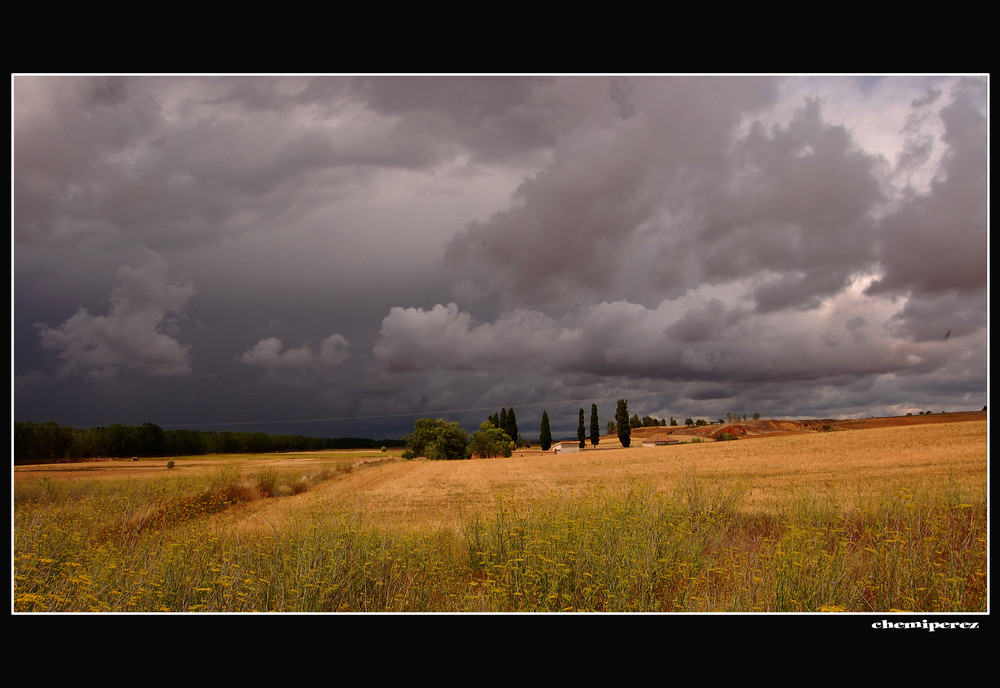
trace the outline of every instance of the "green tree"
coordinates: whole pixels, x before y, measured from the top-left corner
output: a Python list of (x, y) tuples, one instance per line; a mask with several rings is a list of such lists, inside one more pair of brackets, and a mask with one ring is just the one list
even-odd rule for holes
[(600, 426), (598, 418), (598, 409), (596, 404), (592, 404), (590, 418), (590, 438), (592, 446), (597, 446), (600, 438)]
[(546, 451), (552, 447), (552, 437), (549, 418), (546, 410), (543, 411), (541, 419), (539, 440), (542, 451)]
[(580, 407), (579, 412), (578, 426), (577, 435), (580, 449), (584, 448), (586, 443), (586, 433), (584, 413), (584, 409)]
[(414, 432), (406, 436), (405, 441), (406, 447), (413, 452), (415, 456), (427, 456), (427, 447), (436, 440), (437, 436), (439, 421), (433, 418), (426, 417), (415, 420)]
[(468, 433), (460, 427), (458, 423), (439, 420), (435, 440), (426, 448), (426, 455), (428, 459), (437, 460), (455, 460), (468, 458), (467, 450), (469, 442)]
[(627, 400), (623, 399), (618, 399), (617, 406), (616, 417), (615, 421), (618, 437), (623, 447), (627, 448), (630, 446), (631, 428), (631, 420), (628, 411)]
[(470, 453), (485, 458), (491, 458), (499, 456), (506, 457), (511, 456), (513, 441), (503, 430), (494, 426), (491, 421), (486, 421), (480, 425), (480, 429), (472, 434), (470, 442)]
[(519, 430), (517, 424), (515, 411), (513, 407), (512, 407), (507, 411), (506, 424), (497, 426), (507, 434), (510, 439), (516, 443), (519, 437)]
[(145, 423), (141, 426), (135, 429), (136, 454), (142, 456), (161, 456), (165, 453), (166, 447), (166, 435), (160, 426), (152, 423)]
[[(73, 448), (78, 444), (77, 433), (71, 428), (60, 426), (55, 422), (34, 423), (21, 421), (14, 423), (13, 443), (14, 461), (31, 460), (45, 460), (71, 458), (75, 454), (83, 454)], [(92, 456), (99, 456), (95, 452)]]

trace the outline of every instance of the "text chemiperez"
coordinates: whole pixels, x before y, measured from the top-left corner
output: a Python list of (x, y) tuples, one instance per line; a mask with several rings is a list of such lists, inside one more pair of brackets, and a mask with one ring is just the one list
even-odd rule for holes
[(979, 622), (929, 622), (926, 620), (918, 621), (894, 622), (883, 619), (883, 620), (872, 624), (872, 629), (925, 629), (931, 632), (938, 630), (951, 629), (979, 629)]

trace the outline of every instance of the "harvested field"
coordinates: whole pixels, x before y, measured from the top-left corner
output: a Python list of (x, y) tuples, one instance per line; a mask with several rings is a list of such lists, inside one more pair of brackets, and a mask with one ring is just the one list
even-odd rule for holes
[[(641, 485), (666, 493), (691, 477), (729, 486), (743, 493), (745, 508), (775, 510), (791, 496), (806, 494), (849, 504), (876, 490), (894, 486), (911, 488), (954, 481), (963, 486), (985, 484), (987, 464), (987, 414), (978, 412), (840, 421), (740, 421), (749, 431), (735, 442), (689, 442), (696, 438), (709, 438), (720, 426), (635, 429), (632, 437), (640, 441), (672, 431), (679, 445), (613, 448), (611, 439), (578, 452), (557, 455), (534, 449), (515, 453), (512, 457), (463, 461), (401, 460), (395, 452), (351, 451), (177, 458), (172, 472), (185, 475), (217, 470), (221, 466), (237, 463), (246, 475), (265, 467), (281, 471), (304, 472), (349, 462), (354, 469), (301, 495), (255, 503), (225, 517), (248, 529), (264, 523), (274, 529), (290, 514), (312, 505), (363, 506), (366, 512), (388, 525), (457, 527), (464, 516), (505, 503), (526, 503), (541, 498), (598, 491), (615, 492)], [(163, 476), (167, 458), (134, 461), (116, 460), (14, 466), (14, 479), (139, 478)], [(832, 431), (817, 431), (825, 425)]]
[(450, 462), (416, 460), (379, 466), (376, 470), (357, 471), (328, 482), (307, 494), (277, 503), (262, 505), (246, 518), (253, 523), (280, 524), (284, 515), (310, 502), (363, 505), (366, 512), (391, 525), (457, 527), (464, 516), (504, 503), (526, 504), (535, 499), (600, 491), (623, 491), (636, 486), (647, 486), (666, 493), (692, 477), (742, 491), (747, 508), (767, 511), (780, 510), (788, 499), (806, 495), (831, 500), (845, 507), (887, 489), (938, 487), (951, 481), (962, 487), (985, 486), (987, 466), (987, 425), (985, 419), (958, 422), (930, 423), (854, 430), (847, 432), (796, 432), (747, 441), (713, 442), (620, 449), (589, 448), (569, 455), (525, 451), (508, 458)]
[(792, 431), (730, 441), (586, 450), (564, 454), (528, 450), (508, 458), (455, 461), (402, 460), (391, 453), (337, 452), (228, 457), (177, 458), (174, 468), (136, 460), (16, 467), (14, 523), (14, 608), (20, 612), (390, 612), (981, 612), (986, 610), (988, 425), (985, 417), (835, 431)]

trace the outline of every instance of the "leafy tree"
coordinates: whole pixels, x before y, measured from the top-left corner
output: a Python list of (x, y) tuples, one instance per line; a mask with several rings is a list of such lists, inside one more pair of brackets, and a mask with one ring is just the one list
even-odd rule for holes
[(617, 403), (616, 419), (615, 421), (618, 437), (623, 447), (627, 448), (630, 446), (631, 428), (630, 418), (628, 411), (627, 400), (619, 399)]
[(433, 418), (425, 417), (416, 420), (413, 433), (405, 437), (406, 447), (412, 451), (415, 456), (427, 456), (427, 450), (430, 444), (436, 440), (437, 436), (439, 421)]
[(546, 451), (552, 447), (552, 436), (550, 427), (550, 423), (547, 411), (543, 410), (543, 413), (541, 419), (539, 440), (542, 451)]
[(519, 430), (517, 423), (515, 410), (512, 406), (510, 409), (502, 408), (500, 412), (491, 414), (487, 419), (493, 426), (501, 430), (517, 445), (527, 444), (521, 439)]
[(677, 426), (678, 424), (677, 420), (675, 418), (671, 416), (669, 422), (670, 426)]
[(485, 458), (491, 458), (499, 456), (507, 457), (511, 455), (513, 442), (504, 431), (496, 427), (490, 421), (486, 421), (480, 425), (480, 429), (473, 433), (470, 442), (470, 453)]
[(598, 417), (598, 409), (596, 404), (592, 404), (590, 418), (590, 438), (592, 446), (597, 446), (600, 438), (600, 427)]
[(183, 429), (177, 429), (166, 432), (166, 438), (167, 448), (165, 453), (168, 455), (194, 455), (207, 453), (204, 433)]
[(71, 458), (74, 453), (74, 446), (78, 444), (77, 433), (71, 428), (60, 426), (54, 422), (35, 423), (23, 421), (14, 423), (13, 442), (14, 462), (25, 460), (45, 460)]
[(426, 455), (428, 459), (437, 460), (455, 460), (468, 458), (467, 450), (469, 442), (468, 433), (460, 427), (458, 423), (439, 420), (435, 440), (426, 448)]
[(584, 417), (584, 409), (580, 407), (579, 414), (577, 435), (580, 449), (584, 448), (586, 444), (586, 431)]
[(160, 426), (152, 423), (145, 423), (135, 430), (136, 455), (149, 456), (161, 456), (165, 453), (166, 447), (166, 435)]

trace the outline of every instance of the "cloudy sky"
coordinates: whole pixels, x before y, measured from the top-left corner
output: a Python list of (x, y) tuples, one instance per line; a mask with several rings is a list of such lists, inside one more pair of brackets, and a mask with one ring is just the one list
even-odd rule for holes
[(12, 80), (12, 391), (15, 419), (83, 426), (121, 423), (330, 436), (397, 437), (425, 415), (458, 420), (470, 430), (499, 408), (514, 406), (523, 435), (536, 437), (542, 409), (548, 410), (556, 434), (575, 434), (578, 408), (598, 404), (602, 427), (622, 397), (639, 416), (718, 419), (729, 412), (779, 418), (838, 418), (980, 408), (988, 402), (988, 78), (976, 75), (820, 76), (483, 75), (439, 76), (147, 76), (13, 75)]

